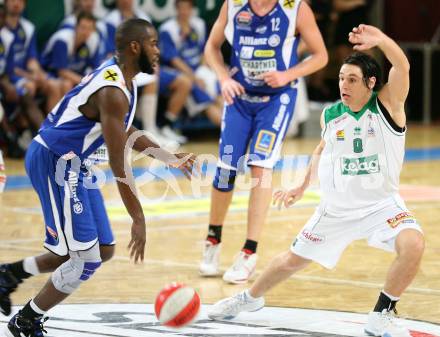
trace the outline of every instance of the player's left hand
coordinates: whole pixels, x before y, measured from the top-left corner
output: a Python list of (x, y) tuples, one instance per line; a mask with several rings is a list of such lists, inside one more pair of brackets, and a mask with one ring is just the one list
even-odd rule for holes
[(279, 210), (281, 210), (283, 204), (285, 208), (289, 208), (290, 207), (303, 197), (305, 190), (303, 186), (299, 186), (291, 189), (287, 191), (283, 190), (279, 190), (274, 193), (273, 196), (273, 205), (276, 205)]
[(191, 178), (193, 174), (197, 176), (201, 175), (200, 174), (200, 168), (198, 163), (197, 158), (193, 153), (177, 153), (173, 155), (176, 157), (176, 160), (168, 164), (172, 167), (180, 169), (188, 179), (192, 179)]
[(285, 71), (272, 71), (262, 74), (262, 78), (265, 82), (265, 83), (271, 87), (275, 88), (282, 87), (288, 84), (291, 80), (288, 75)]
[(349, 42), (354, 44), (353, 49), (361, 51), (370, 49), (380, 44), (383, 39), (384, 35), (381, 30), (373, 26), (362, 24), (357, 27), (352, 28), (354, 29), (349, 34)]

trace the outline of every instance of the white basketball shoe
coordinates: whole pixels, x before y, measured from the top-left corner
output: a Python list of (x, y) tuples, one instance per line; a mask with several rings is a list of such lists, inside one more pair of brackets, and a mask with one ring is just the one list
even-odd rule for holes
[(203, 257), (199, 267), (199, 271), (200, 275), (205, 276), (214, 276), (219, 275), (219, 257), (221, 249), (221, 243), (217, 244), (214, 244), (210, 241), (206, 239), (203, 252)]
[(223, 275), (223, 280), (229, 283), (238, 284), (242, 284), (247, 282), (254, 273), (256, 266), (258, 257), (257, 254), (248, 254), (242, 251), (237, 255), (233, 264)]
[(371, 336), (384, 337), (412, 337), (408, 329), (402, 326), (397, 324), (393, 312), (390, 312), (385, 309), (381, 312), (370, 312), (368, 316), (368, 320), (365, 329), (365, 333)]
[(232, 319), (238, 315), (242, 311), (251, 312), (257, 311), (263, 308), (265, 304), (264, 297), (255, 298), (251, 298), (246, 290), (231, 297), (219, 301), (212, 306), (208, 313), (208, 317), (213, 320), (227, 320)]

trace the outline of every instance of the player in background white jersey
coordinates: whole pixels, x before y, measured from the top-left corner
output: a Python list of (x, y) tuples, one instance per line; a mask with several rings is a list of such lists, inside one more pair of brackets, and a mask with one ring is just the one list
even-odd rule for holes
[[(302, 197), (312, 178), (318, 171), (323, 197), (314, 214), (296, 238), (289, 250), (274, 258), (250, 289), (216, 303), (208, 315), (212, 319), (229, 319), (244, 311), (256, 311), (264, 306), (263, 294), (313, 261), (332, 269), (337, 263), (344, 249), (354, 240), (367, 239), (369, 245), (389, 251), (395, 251), (397, 255), (388, 272), (384, 287), (373, 310), (369, 314), (365, 331), (368, 335), (392, 337), (411, 337), (407, 328), (397, 325), (392, 314), (401, 295), (415, 277), (424, 251), (424, 238), (418, 222), (409, 212), (398, 194), (398, 179), (404, 155), (404, 138), (406, 130), (406, 120), (404, 105), (409, 89), (409, 63), (404, 53), (396, 43), (375, 26), (359, 25), (349, 35), (349, 41), (354, 44), (354, 49), (360, 51), (378, 47), (392, 64), (388, 77), (388, 82), (378, 91), (373, 90), (380, 85), (380, 69), (374, 59), (363, 53), (356, 53), (346, 59), (340, 70), (339, 81), (341, 101), (324, 110), (322, 118), (322, 140), (315, 150), (303, 182), (289, 191), (279, 191), (274, 194), (274, 203), (288, 208)], [(345, 193), (345, 199), (339, 198), (338, 193)], [(331, 162), (325, 157), (332, 157)]]

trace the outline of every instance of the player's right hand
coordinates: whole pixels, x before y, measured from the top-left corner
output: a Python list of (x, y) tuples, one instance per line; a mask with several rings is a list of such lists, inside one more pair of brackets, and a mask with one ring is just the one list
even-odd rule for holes
[(130, 258), (133, 258), (135, 263), (139, 262), (143, 262), (144, 258), (144, 254), (146, 241), (146, 228), (145, 221), (133, 221), (131, 229), (131, 240), (127, 248), (130, 250)]
[(231, 78), (227, 78), (221, 82), (221, 89), (222, 95), (225, 100), (228, 104), (233, 104), (233, 101), (236, 96), (239, 96), (245, 93), (245, 89), (244, 88), (240, 83), (236, 81)]
[(302, 187), (297, 187), (287, 191), (283, 190), (279, 190), (274, 193), (273, 198), (273, 205), (276, 205), (279, 210), (281, 209), (283, 204), (286, 208), (290, 207), (299, 200), (301, 199), (304, 193), (305, 189)]

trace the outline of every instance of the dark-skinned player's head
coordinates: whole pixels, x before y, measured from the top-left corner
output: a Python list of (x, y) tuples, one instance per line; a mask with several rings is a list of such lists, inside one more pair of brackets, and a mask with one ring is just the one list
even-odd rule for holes
[(141, 72), (150, 74), (154, 73), (154, 67), (158, 64), (160, 53), (158, 46), (158, 37), (157, 32), (153, 25), (147, 21), (142, 19), (134, 18), (124, 22), (117, 28), (115, 41), (116, 45), (116, 51), (119, 57), (124, 59), (125, 62), (132, 58)]

